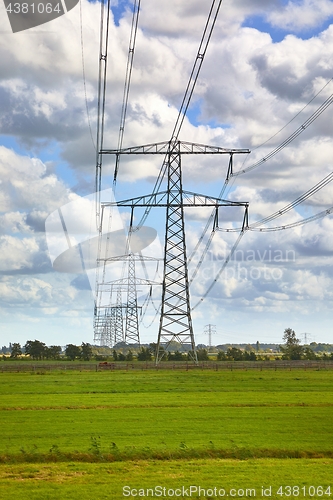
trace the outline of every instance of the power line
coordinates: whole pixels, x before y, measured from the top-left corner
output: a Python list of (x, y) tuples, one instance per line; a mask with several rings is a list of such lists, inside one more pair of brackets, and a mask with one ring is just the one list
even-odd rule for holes
[(296, 130), (284, 141), (267, 155), (260, 160), (256, 162), (248, 167), (232, 174), (233, 177), (238, 177), (236, 176), (242, 175), (260, 166), (265, 163), (272, 158), (287, 146), (309, 127), (313, 123), (333, 102), (333, 93), (329, 98), (325, 100), (323, 104)]
[[(107, 0), (106, 3), (102, 0), (101, 5), (100, 30), (99, 68), (98, 91), (97, 118), (96, 158), (96, 170), (95, 181), (96, 203), (96, 218), (97, 228), (99, 228), (100, 222), (100, 216), (102, 169), (103, 156), (101, 152), (103, 148), (104, 135), (105, 115), (106, 90), (107, 72), (109, 37), (109, 25), (111, 4), (111, 0)], [(105, 4), (108, 8), (105, 14)]]
[[(291, 123), (312, 103), (328, 85), (332, 82), (333, 78), (332, 78), (327, 82), (326, 82), (324, 86), (315, 94), (305, 106), (288, 121), (285, 125), (269, 138), (263, 142), (263, 143), (256, 147), (252, 149), (251, 153), (252, 152), (262, 147), (278, 135)], [(246, 159), (245, 159), (243, 164), (248, 160)]]
[[(190, 76), (173, 130), (171, 136), (170, 147), (177, 142), (189, 105), (197, 82), (202, 65), (213, 31), (221, 5), (223, 0), (213, 0), (211, 6), (199, 46), (199, 48), (194, 62)], [(166, 154), (152, 192), (152, 196), (159, 191), (166, 173), (168, 166), (167, 156)], [(149, 204), (139, 223), (139, 226), (143, 225), (150, 212)]]
[[(172, 134), (172, 137), (168, 144), (168, 149), (158, 176), (152, 193), (146, 197), (145, 211), (137, 227), (141, 226), (147, 218), (164, 178), (167, 170), (169, 182), (177, 167), (172, 166), (178, 162), (178, 137), (188, 109), (212, 33), (222, 1), (213, 0), (211, 8), (186, 90)], [(235, 251), (246, 230), (261, 230), (257, 226), (279, 217), (307, 199), (328, 184), (331, 180), (332, 173), (289, 205), (268, 217), (249, 226), (247, 222), (242, 229), (233, 229), (229, 231), (241, 231), (236, 242), (215, 279), (201, 299), (191, 310), (195, 309), (207, 296), (219, 278)], [(246, 168), (234, 173), (231, 164), (222, 191), (224, 192), (230, 178), (239, 176), (265, 163), (288, 145), (295, 139), (321, 115), (333, 102), (333, 93), (301, 126), (275, 149), (261, 160)], [(125, 83), (123, 107), (121, 123), (117, 154), (121, 154), (123, 133), (125, 122), (129, 84)], [(101, 128), (103, 137), (105, 97), (105, 80), (104, 82), (104, 99), (98, 100), (102, 110)], [(208, 241), (199, 265), (201, 264), (212, 240), (214, 234), (214, 230)], [(180, 156), (179, 159), (179, 181), (178, 179), (180, 198), (183, 194), (181, 183)], [(182, 214), (175, 219), (174, 227), (184, 223)], [(206, 225), (206, 229), (200, 240), (199, 245), (210, 226)], [(101, 160), (96, 171), (101, 175)], [(168, 195), (173, 194), (172, 190), (168, 188)], [(221, 230), (218, 225), (214, 223), (214, 228)], [(101, 146), (100, 154), (106, 153)], [(185, 248), (181, 258), (186, 257)], [(197, 267), (191, 283), (198, 271)], [(134, 52), (128, 54), (130, 62), (131, 56)], [(184, 205), (181, 199), (179, 207)], [(212, 212), (211, 219), (217, 213)], [(106, 57), (104, 69), (106, 72)], [(117, 175), (117, 167), (115, 173), (115, 180)], [(103, 147), (103, 139), (100, 143)], [(173, 169), (170, 175), (171, 165)], [(179, 239), (183, 239), (181, 234)]]
[(295, 227), (312, 222), (313, 221), (324, 217), (333, 213), (333, 207), (330, 207), (330, 208), (323, 211), (313, 216), (303, 219), (299, 221), (281, 226), (274, 227), (270, 228), (255, 228), (249, 227), (248, 229), (252, 231), (266, 232), (283, 230), (288, 229)]
[[(192, 310), (199, 306), (207, 296), (215, 285), (232, 257), (244, 233), (249, 230), (261, 232), (283, 230), (287, 229), (311, 222), (322, 217), (325, 217), (333, 212), (333, 207), (301, 221), (297, 221), (287, 225), (271, 228), (258, 228), (257, 226), (265, 222), (270, 221), (282, 215), (298, 204), (305, 200), (333, 180), (333, 173), (331, 173), (321, 181), (293, 202), (282, 209), (281, 210), (262, 220), (250, 225), (243, 223), (243, 228), (233, 229), (235, 228), (223, 229), (216, 226), (216, 231), (233, 232), (241, 232), (230, 252), (213, 281), (202, 297), (192, 309)], [(192, 284), (193, 279), (197, 272), (198, 268), (202, 263), (206, 253), (204, 253), (194, 274), (191, 282)], [(210, 244), (211, 240), (208, 242)], [(205, 250), (207, 249), (207, 244)]]
[[(259, 226), (276, 219), (283, 215), (315, 194), (320, 190), (329, 184), (333, 179), (333, 172), (327, 175), (327, 176), (314, 186), (290, 203), (281, 209), (266, 217), (247, 226), (245, 230), (270, 231), (274, 230), (274, 228), (257, 228)], [(287, 227), (293, 227), (316, 219), (322, 217), (331, 213), (331, 208), (319, 213), (304, 220), (304, 222), (300, 221), (287, 225), (281, 226), (281, 230)], [(241, 228), (226, 228), (226, 229), (218, 227), (216, 230), (226, 232), (239, 232)]]
[(85, 100), (86, 111), (89, 130), (92, 143), (95, 150), (96, 152), (96, 145), (93, 138), (91, 123), (87, 97), (86, 80), (85, 68), (84, 47), (83, 31), (82, 12), (82, 0), (80, 0), (80, 26), (81, 48), (82, 70), (83, 81)]
[[(222, 198), (230, 179), (235, 177), (255, 168), (263, 163), (268, 159), (276, 154), (285, 147), (284, 143), (288, 141), (290, 142), (300, 134), (295, 135), (297, 131), (290, 136), (290, 137), (263, 159), (247, 168), (235, 173), (233, 171), (232, 157), (231, 157), (226, 179), (220, 193), (219, 197)], [(302, 131), (306, 129), (305, 125), (309, 122), (312, 123), (333, 101), (333, 93), (316, 111), (298, 130)], [(207, 242), (190, 282), (191, 283), (200, 268), (205, 256), (207, 253), (212, 242), (215, 232), (212, 232)], [(192, 260), (204, 238), (210, 225), (215, 215), (213, 211), (207, 223), (203, 232), (189, 258), (189, 263)], [(281, 129), (263, 144), (265, 144), (270, 140), (281, 132), (285, 128), (323, 91), (332, 80), (331, 78), (320, 90), (307, 104), (302, 110), (298, 113)], [(231, 229), (227, 232), (233, 231), (237, 232), (241, 229)], [(251, 227), (246, 229), (251, 229), (253, 225)]]
[[(128, 55), (124, 88), (122, 107), (121, 113), (119, 134), (118, 143), (118, 150), (122, 149), (125, 127), (126, 118), (128, 103), (131, 80), (133, 65), (134, 55), (136, 43), (136, 38), (137, 34), (141, 0), (135, 0), (134, 4), (129, 44)], [(120, 157), (118, 154), (116, 157), (116, 163), (114, 173), (114, 183), (116, 183), (119, 167)]]
[(208, 295), (219, 279), (224, 270), (231, 259), (244, 234), (244, 231), (241, 231), (228, 256), (224, 262), (220, 269), (216, 275), (213, 281), (201, 298), (195, 305), (191, 310), (195, 310), (199, 305), (201, 305), (204, 300)]
[(221, 5), (223, 0), (218, 0), (220, 1), (213, 0), (204, 30), (202, 36), (196, 57), (184, 95), (182, 103), (180, 107), (178, 115), (172, 134), (172, 141), (177, 140), (191, 100), (197, 81), (208, 47), (215, 25)]

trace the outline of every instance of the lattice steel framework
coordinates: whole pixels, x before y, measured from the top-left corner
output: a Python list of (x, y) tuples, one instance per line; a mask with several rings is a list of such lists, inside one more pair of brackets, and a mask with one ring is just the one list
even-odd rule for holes
[[(104, 346), (112, 347), (119, 342), (124, 341), (123, 322), (123, 311), (124, 307), (122, 303), (121, 289), (118, 289), (116, 303), (109, 306), (105, 306), (95, 307), (94, 322), (94, 342), (99, 343), (99, 345)], [(110, 290), (110, 297), (112, 295)]]
[(140, 345), (139, 325), (138, 318), (137, 287), (136, 286), (135, 261), (134, 256), (131, 252), (128, 257), (128, 288), (126, 310), (125, 340), (126, 343), (133, 342)]
[(247, 218), (248, 202), (234, 202), (183, 190), (182, 181), (182, 169), (181, 158), (183, 154), (226, 154), (230, 156), (228, 175), (232, 174), (233, 158), (234, 153), (249, 153), (248, 149), (227, 149), (214, 146), (208, 146), (175, 140), (119, 150), (103, 150), (101, 154), (115, 154), (117, 158), (122, 154), (136, 155), (141, 154), (165, 155), (164, 163), (167, 171), (167, 190), (114, 203), (103, 203), (102, 208), (116, 204), (119, 207), (132, 207), (132, 214), (135, 207), (166, 207), (166, 219), (163, 280), (162, 287), (162, 302), (156, 354), (156, 364), (161, 361), (174, 341), (182, 345), (186, 346), (193, 361), (197, 362), (195, 343), (191, 315), (184, 218), (184, 207), (214, 207), (216, 211), (214, 226), (218, 226), (218, 207), (223, 206), (241, 206), (245, 207), (243, 226), (247, 224)]
[(157, 363), (163, 358), (170, 345), (174, 341), (186, 347), (195, 363), (197, 360), (191, 315), (185, 234), (182, 177), (180, 145), (178, 141), (171, 149), (167, 156), (167, 172), (168, 180), (164, 260), (161, 314), (157, 345), (156, 358)]
[[(112, 347), (119, 342), (133, 342), (140, 345), (139, 323), (138, 319), (140, 307), (137, 302), (137, 285), (141, 285), (144, 287), (155, 285), (161, 285), (161, 283), (150, 279), (140, 278), (136, 276), (135, 266), (137, 262), (144, 262), (148, 261), (155, 262), (159, 259), (138, 254), (131, 253), (114, 257), (105, 257), (102, 261), (109, 261), (128, 262), (128, 269), (125, 277), (116, 280), (101, 282), (98, 288), (98, 294), (101, 298), (105, 296), (109, 297), (109, 305), (100, 300), (101, 305), (99, 307), (95, 306), (94, 319), (94, 341), (102, 345), (106, 345)], [(116, 301), (112, 303), (112, 297), (116, 294)], [(126, 301), (123, 303), (123, 292), (126, 296)]]

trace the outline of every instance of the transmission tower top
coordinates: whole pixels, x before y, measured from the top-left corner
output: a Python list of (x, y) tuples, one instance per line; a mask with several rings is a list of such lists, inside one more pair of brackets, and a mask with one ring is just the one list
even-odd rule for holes
[(102, 149), (100, 154), (113, 154), (117, 155), (126, 154), (130, 155), (134, 154), (142, 154), (165, 155), (173, 152), (173, 150), (177, 151), (177, 154), (227, 154), (231, 155), (236, 154), (250, 154), (250, 149), (229, 149), (216, 146), (200, 144), (176, 140), (178, 141), (166, 141), (148, 144), (147, 145), (135, 146), (123, 149)]

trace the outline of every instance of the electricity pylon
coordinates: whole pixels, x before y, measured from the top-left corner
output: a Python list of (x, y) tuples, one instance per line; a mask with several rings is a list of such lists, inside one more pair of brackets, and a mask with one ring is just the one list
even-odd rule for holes
[[(109, 261), (128, 262), (128, 267), (126, 277), (110, 281), (101, 281), (98, 285), (98, 290), (97, 295), (100, 306), (95, 306), (94, 321), (94, 340), (101, 345), (107, 345), (112, 347), (119, 342), (140, 344), (139, 322), (138, 315), (141, 308), (138, 304), (137, 299), (137, 285), (151, 288), (154, 285), (161, 285), (161, 283), (153, 280), (148, 277), (144, 278), (137, 277), (135, 269), (136, 262), (141, 262), (141, 264), (148, 261), (155, 262), (160, 259), (155, 257), (143, 256), (140, 251), (138, 254), (131, 252), (130, 254), (114, 257), (104, 257), (103, 261)], [(112, 302), (112, 298), (116, 292), (117, 297), (115, 303)], [(103, 303), (103, 296), (108, 297), (108, 303)], [(127, 300), (123, 303), (123, 292)]]
[(182, 179), (182, 166), (181, 161), (182, 155), (195, 154), (226, 154), (230, 156), (228, 175), (232, 173), (233, 155), (237, 153), (249, 154), (249, 149), (229, 149), (175, 140), (119, 150), (102, 150), (100, 154), (114, 154), (118, 160), (120, 154), (134, 155), (143, 154), (164, 155), (167, 174), (167, 191), (164, 191), (122, 201), (102, 204), (102, 214), (104, 208), (116, 205), (120, 207), (131, 207), (133, 215), (134, 207), (145, 207), (146, 209), (154, 207), (166, 207), (166, 219), (163, 280), (162, 287), (162, 303), (156, 354), (156, 364), (158, 364), (172, 347), (172, 343), (176, 341), (185, 347), (193, 361), (197, 362), (195, 343), (191, 314), (189, 285), (187, 263), (184, 212), (184, 207), (215, 207), (216, 212), (214, 226), (218, 226), (218, 209), (222, 206), (244, 206), (245, 212), (243, 226), (247, 224), (248, 202), (234, 202), (183, 190)]
[(128, 257), (128, 290), (127, 297), (126, 314), (125, 337), (125, 343), (133, 342), (140, 345), (139, 325), (138, 318), (138, 312), (137, 293), (136, 284), (135, 265), (135, 261), (134, 257), (131, 252)]
[(193, 360), (197, 361), (191, 314), (185, 233), (181, 159), (180, 142), (170, 145), (170, 150), (167, 154), (167, 178), (168, 176), (166, 219), (163, 280), (161, 313), (156, 355), (156, 362), (162, 359), (171, 343), (175, 341), (187, 347)]
[[(102, 305), (98, 308), (95, 308), (94, 335), (94, 340), (101, 345), (105, 345), (112, 347), (119, 342), (133, 342), (140, 345), (140, 341), (138, 315), (137, 293), (135, 271), (135, 258), (131, 252), (128, 256), (124, 256), (123, 259), (128, 262), (128, 279), (117, 280), (113, 282), (101, 283), (99, 288), (102, 295), (109, 294), (111, 303), (113, 293), (116, 288), (116, 303), (109, 306)], [(127, 303), (122, 303), (122, 291), (125, 291), (127, 295)], [(124, 328), (124, 316), (125, 318), (125, 331)]]
[(216, 333), (216, 325), (209, 324), (205, 326), (204, 334), (208, 334), (208, 340), (209, 338), (208, 344), (210, 349), (212, 346), (212, 335), (215, 335)]
[[(121, 289), (117, 288), (117, 296), (116, 303), (105, 306), (95, 306), (94, 323), (94, 342), (95, 342), (102, 346), (112, 347), (119, 342), (124, 341), (123, 322), (123, 309), (121, 293)], [(110, 290), (110, 297), (112, 297), (112, 291)]]

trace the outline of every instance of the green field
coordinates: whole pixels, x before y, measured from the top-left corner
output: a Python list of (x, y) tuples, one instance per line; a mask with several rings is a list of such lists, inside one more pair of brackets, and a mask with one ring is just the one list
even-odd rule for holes
[[(273, 487), (270, 498), (284, 498), (290, 490), (280, 490), (284, 495), (277, 495), (279, 486), (294, 486), (294, 498), (333, 498), (333, 388), (333, 372), (302, 370), (272, 372), (242, 371), (233, 372), (160, 370), (140, 372), (90, 372), (0, 373), (0, 406), (1, 430), (0, 453), (0, 498), (58, 499), (125, 498), (122, 488), (127, 485), (133, 489), (129, 498), (142, 497), (146, 490), (139, 490), (159, 486), (174, 489), (197, 484), (203, 488), (235, 488), (238, 498), (246, 496), (246, 487), (263, 499), (261, 488)], [(193, 490), (191, 498), (214, 498), (207, 491), (198, 496)]]

